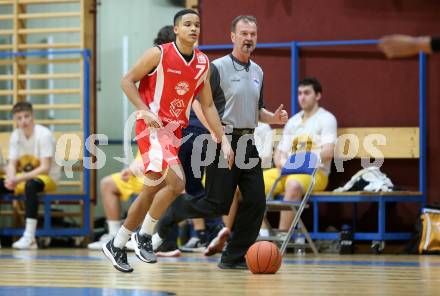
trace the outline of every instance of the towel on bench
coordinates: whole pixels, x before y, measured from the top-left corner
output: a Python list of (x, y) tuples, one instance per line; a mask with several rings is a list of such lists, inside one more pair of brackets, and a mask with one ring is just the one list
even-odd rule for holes
[(370, 167), (366, 168), (359, 171), (342, 187), (335, 189), (334, 192), (357, 191), (364, 191), (377, 192), (381, 191), (385, 192), (389, 192), (394, 190), (394, 186), (390, 179), (383, 173), (381, 172), (379, 168), (375, 166)]

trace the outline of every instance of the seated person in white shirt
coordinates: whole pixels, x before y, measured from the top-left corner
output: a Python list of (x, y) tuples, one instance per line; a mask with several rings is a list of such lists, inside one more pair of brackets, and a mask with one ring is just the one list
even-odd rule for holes
[[(271, 169), (263, 172), (265, 185), (266, 194), (269, 192), (280, 172), (280, 168), (285, 164), (289, 156), (294, 152), (303, 150), (317, 153), (320, 157), (321, 161), (321, 165), (316, 174), (316, 180), (313, 191), (322, 191), (326, 188), (337, 137), (337, 122), (335, 116), (323, 108), (318, 105), (322, 97), (322, 86), (316, 78), (306, 78), (299, 82), (298, 89), (298, 103), (302, 110), (290, 118), (284, 128), (281, 140), (275, 152), (274, 161), (276, 168)], [(278, 183), (273, 194), (276, 195), (284, 193), (284, 200), (291, 201), (300, 201), (311, 181), (311, 176), (302, 174), (293, 174), (285, 177)], [(282, 211), (280, 217), (279, 231), (288, 231), (293, 219), (293, 211)]]
[(51, 131), (47, 128), (41, 125), (34, 123), (34, 118), (32, 106), (29, 102), (18, 102), (13, 107), (12, 112), (17, 128), (12, 132), (10, 140), (8, 156), (8, 163), (5, 170), (6, 174), (4, 178), (0, 178), (0, 194), (24, 194), (26, 198), (25, 201), (25, 215), (26, 219), (24, 235), (12, 245), (13, 248), (20, 249), (36, 249), (37, 247), (35, 236), (37, 226), (38, 204), (38, 193), (56, 190), (56, 181), (59, 179), (61, 171), (59, 166), (54, 162), (56, 141)]

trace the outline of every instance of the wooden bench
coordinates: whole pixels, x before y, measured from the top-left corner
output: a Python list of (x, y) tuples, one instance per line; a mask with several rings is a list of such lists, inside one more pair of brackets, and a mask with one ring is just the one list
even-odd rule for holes
[[(352, 159), (371, 158), (396, 159), (420, 159), (420, 139), (418, 127), (390, 127), (384, 128), (380, 127), (378, 128), (338, 128), (338, 141), (335, 148), (335, 157), (334, 161), (337, 168), (342, 165), (345, 160)], [(383, 241), (388, 240), (405, 240), (410, 238), (411, 233), (403, 232), (386, 232), (386, 204), (392, 202), (396, 203), (403, 202), (411, 202), (421, 204), (426, 203), (426, 193), (419, 191), (371, 192), (341, 192), (326, 191), (322, 192), (313, 192), (310, 198), (310, 202), (313, 210), (313, 229), (310, 233), (313, 239), (334, 240), (339, 239), (339, 232), (319, 232), (319, 203), (353, 203), (353, 223), (356, 219), (356, 207), (357, 203), (378, 203), (378, 228), (377, 232), (368, 233), (356, 232), (354, 229), (354, 240), (371, 240), (375, 242), (374, 249), (379, 253), (384, 247)], [(419, 167), (422, 175), (422, 166), (420, 162)], [(347, 176), (348, 181), (352, 176)]]
[[(54, 192), (42, 193), (40, 202), (44, 205), (39, 209), (39, 216), (43, 217), (44, 225), (38, 225), (36, 235), (48, 237), (57, 236), (88, 236), (90, 232), (90, 223), (91, 213), (89, 189), (89, 171), (82, 166), (83, 155), (84, 139), (82, 132), (71, 132), (67, 133), (55, 132), (55, 137), (57, 141), (56, 158), (73, 161), (77, 160), (73, 168), (76, 178), (73, 180), (62, 178), (57, 184), (57, 190)], [(10, 204), (11, 206), (9, 211), (1, 210), (0, 216), (12, 216), (12, 227), (4, 227), (0, 228), (0, 235), (4, 235), (17, 236), (23, 234), (24, 216), (24, 207), (23, 203), (25, 198), (23, 195), (16, 196), (11, 194), (0, 196), (0, 202)], [(74, 217), (79, 219), (79, 227), (72, 228), (56, 227), (52, 225), (52, 217)], [(7, 159), (10, 133), (2, 132), (0, 134), (1, 152), (4, 158)], [(60, 141), (61, 136), (68, 134), (80, 141), (79, 146), (69, 141)], [(61, 206), (61, 211), (54, 211), (52, 206)]]

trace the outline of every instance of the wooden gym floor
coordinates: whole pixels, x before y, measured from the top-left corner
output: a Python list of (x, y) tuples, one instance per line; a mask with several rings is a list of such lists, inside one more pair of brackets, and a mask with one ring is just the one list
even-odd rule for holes
[(218, 269), (216, 265), (218, 258), (206, 258), (201, 255), (185, 255), (179, 258), (159, 258), (158, 264), (148, 264), (140, 262), (133, 253), (129, 253), (129, 260), (136, 271), (130, 274), (126, 274), (116, 271), (100, 252), (77, 249), (49, 249), (34, 251), (19, 251), (3, 248), (0, 252), (0, 295), (50, 296), (55, 295), (69, 296), (74, 295), (116, 295), (237, 295), (440, 295), (440, 256), (424, 256), (360, 255), (353, 256), (323, 255), (289, 256), (285, 258), (279, 272), (274, 275), (254, 275), (247, 271), (227, 271)]

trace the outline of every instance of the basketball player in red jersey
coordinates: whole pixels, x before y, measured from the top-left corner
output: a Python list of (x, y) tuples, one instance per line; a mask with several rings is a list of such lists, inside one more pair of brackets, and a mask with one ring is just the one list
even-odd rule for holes
[[(137, 109), (136, 122), (136, 138), (144, 163), (144, 172), (146, 176), (154, 185), (144, 184), (143, 190), (129, 209), (127, 218), (115, 237), (103, 246), (103, 251), (118, 271), (129, 272), (133, 271), (127, 260), (125, 245), (130, 236), (134, 242), (136, 255), (141, 260), (148, 263), (156, 263), (156, 258), (152, 247), (151, 238), (156, 222), (171, 203), (185, 189), (185, 180), (178, 156), (178, 147), (182, 128), (187, 125), (192, 101), (198, 93), (203, 112), (213, 132), (216, 139), (220, 139), (223, 153), (231, 168), (234, 159), (234, 155), (229, 142), (225, 137), (216, 108), (213, 103), (209, 78), (209, 61), (206, 55), (194, 47), (200, 33), (200, 21), (198, 13), (192, 10), (186, 9), (177, 13), (174, 17), (174, 31), (176, 35), (176, 41), (158, 46), (147, 50), (134, 66), (123, 78), (121, 84), (124, 92)], [(134, 84), (140, 80), (139, 90)], [(133, 232), (141, 223), (140, 231)]]

